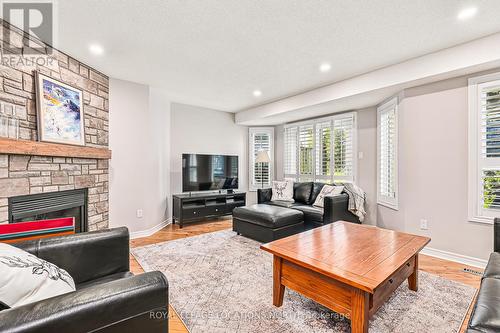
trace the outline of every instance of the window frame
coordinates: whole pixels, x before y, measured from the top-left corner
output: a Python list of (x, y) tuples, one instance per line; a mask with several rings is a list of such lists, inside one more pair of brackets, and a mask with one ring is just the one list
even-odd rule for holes
[[(357, 163), (358, 157), (357, 142), (358, 140), (357, 135), (358, 131), (357, 120), (357, 114), (356, 110), (351, 112), (346, 112), (325, 117), (285, 124), (283, 132), (283, 177), (286, 179), (292, 179), (296, 182), (307, 181), (334, 183), (335, 181), (340, 182), (356, 182), (357, 178)], [(352, 151), (352, 177), (335, 178), (334, 171), (334, 146), (333, 141), (330, 149), (331, 159), (331, 167), (332, 173), (330, 177), (321, 175), (317, 175), (317, 167), (316, 163), (317, 147), (316, 143), (317, 129), (316, 125), (327, 122), (331, 122), (332, 136), (333, 139), (333, 124), (335, 120), (344, 119), (344, 118), (352, 117)], [(312, 143), (313, 151), (312, 157), (313, 161), (311, 175), (301, 175), (300, 172), (300, 126), (310, 126), (312, 125), (313, 129), (313, 139)], [(286, 128), (297, 127), (296, 134), (297, 135), (296, 142), (295, 157), (296, 173), (294, 174), (287, 174), (286, 165), (285, 164), (287, 160), (286, 153), (287, 153), (286, 142)], [(312, 180), (301, 179), (301, 176), (303, 177), (308, 176), (312, 178)]]
[(263, 133), (268, 134), (270, 138), (269, 147), (269, 156), (271, 161), (269, 164), (269, 181), (271, 185), (274, 178), (274, 127), (249, 127), (248, 131), (249, 153), (249, 171), (248, 173), (249, 177), (249, 181), (248, 188), (250, 192), (254, 192), (261, 188), (258, 184), (254, 184), (255, 166), (254, 141), (253, 143), (252, 139), (254, 135)]
[[(481, 156), (481, 124), (480, 119), (482, 115), (480, 106), (481, 100), (480, 96), (483, 87), (500, 84), (500, 72), (499, 72), (471, 78), (468, 81), (468, 221), (490, 224), (493, 224), (494, 215), (499, 215), (500, 211), (489, 210), (482, 207), (482, 174), (483, 168), (488, 166), (491, 169), (496, 168), (487, 164), (494, 164), (494, 161)], [(498, 169), (500, 169), (500, 158), (496, 158), (498, 161)]]
[[(377, 204), (395, 210), (399, 210), (399, 101), (398, 97), (394, 97), (377, 107)], [(381, 194), (381, 161), (381, 118), (384, 113), (391, 112), (394, 110), (395, 116), (395, 140), (394, 144), (395, 174), (394, 178), (395, 190), (395, 194), (394, 198)]]

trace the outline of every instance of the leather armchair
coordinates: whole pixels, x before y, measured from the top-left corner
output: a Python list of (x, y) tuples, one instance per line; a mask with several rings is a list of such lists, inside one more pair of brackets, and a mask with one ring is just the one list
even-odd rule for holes
[(87, 332), (168, 332), (168, 283), (162, 272), (150, 272), (136, 276), (129, 271), (129, 234), (126, 227), (108, 230), (35, 240), (13, 244), (68, 271), (75, 281), (77, 291), (18, 307), (0, 311), (0, 332), (70, 332), (74, 333)]

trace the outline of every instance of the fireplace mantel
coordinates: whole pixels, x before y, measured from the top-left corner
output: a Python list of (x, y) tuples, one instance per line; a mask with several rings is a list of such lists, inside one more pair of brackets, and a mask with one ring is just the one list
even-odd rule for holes
[(0, 138), (0, 154), (25, 155), (47, 156), (56, 157), (94, 158), (97, 159), (111, 159), (111, 150), (104, 148), (99, 148), (84, 146), (77, 146), (62, 144), (50, 143), (27, 140), (17, 140), (5, 138)]

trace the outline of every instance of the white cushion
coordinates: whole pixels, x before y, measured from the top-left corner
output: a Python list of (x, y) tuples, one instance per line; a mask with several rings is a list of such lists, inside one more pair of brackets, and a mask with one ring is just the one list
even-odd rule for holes
[(293, 195), (293, 185), (294, 185), (293, 181), (273, 181), (272, 184), (272, 196), (271, 201), (283, 201), (294, 202)]
[(344, 186), (338, 186), (324, 185), (321, 191), (318, 195), (313, 205), (314, 206), (323, 208), (324, 206), (324, 198), (327, 196), (333, 196), (340, 195), (344, 189)]
[(41, 259), (23, 250), (5, 243), (0, 243), (0, 301), (11, 307), (15, 307), (71, 292), (76, 290), (73, 278), (64, 270), (51, 263)]

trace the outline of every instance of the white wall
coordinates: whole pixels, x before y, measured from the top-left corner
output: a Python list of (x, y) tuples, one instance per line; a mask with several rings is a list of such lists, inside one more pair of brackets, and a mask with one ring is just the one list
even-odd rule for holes
[[(171, 108), (171, 185), (172, 193), (182, 193), (182, 153), (228, 154), (239, 156), (239, 190), (244, 191), (248, 191), (248, 128), (245, 126), (236, 125), (234, 121), (234, 114), (226, 112), (203, 108), (184, 104), (172, 103)], [(255, 202), (255, 193), (247, 193), (247, 204)]]
[(377, 217), (376, 190), (377, 186), (376, 177), (377, 164), (376, 145), (376, 125), (377, 121), (376, 114), (376, 108), (372, 107), (357, 111), (357, 144), (358, 152), (362, 154), (362, 158), (358, 158), (357, 163), (357, 177), (356, 184), (364, 190), (366, 194), (365, 209), (367, 213), (365, 219), (364, 224), (377, 225)]
[[(170, 216), (167, 205), (170, 185), (169, 173), (170, 125), (170, 102), (157, 90), (151, 89), (147, 86), (126, 81), (110, 79), (110, 148), (112, 152), (112, 158), (110, 162), (110, 227), (127, 226), (132, 233), (145, 231), (158, 225), (163, 222)], [(139, 218), (135, 215), (138, 209), (143, 209), (143, 217)]]

